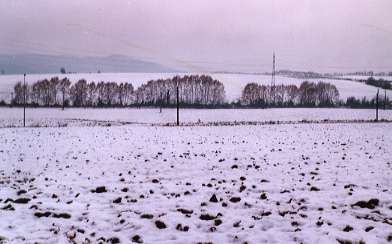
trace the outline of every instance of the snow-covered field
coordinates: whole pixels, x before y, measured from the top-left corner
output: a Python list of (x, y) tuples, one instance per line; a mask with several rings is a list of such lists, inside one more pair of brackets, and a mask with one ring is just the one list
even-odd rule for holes
[[(375, 118), (375, 111), (371, 109), (312, 109), (306, 108), (284, 109), (180, 109), (180, 123), (292, 121), (357, 120), (362, 123), (302, 124), (170, 127), (161, 125), (176, 122), (176, 110), (155, 108), (93, 109), (26, 108), (27, 128), (5, 128), (22, 126), (23, 108), (0, 108), (0, 243), (257, 243), (361, 243), (386, 243), (392, 239), (392, 156), (392, 123), (363, 123)], [(392, 110), (380, 110), (379, 119), (392, 120)], [(238, 88), (243, 81), (231, 75), (227, 82)], [(31, 128), (47, 126), (52, 128)]]
[(376, 124), (317, 124), (220, 127), (167, 127), (136, 125), (109, 127), (35, 128), (0, 128), (0, 243), (96, 243), (100, 242), (119, 243), (198, 243), (350, 243), (344, 241), (374, 243), (386, 243), (392, 239), (392, 159), (391, 155), (392, 141), (391, 124), (380, 123)]
[[(101, 81), (130, 82), (136, 88), (149, 80), (170, 78), (176, 75), (175, 73), (115, 73), (85, 74), (79, 73), (81, 74), (32, 74), (26, 76), (26, 83), (32, 83), (39, 80), (56, 76), (60, 78), (68, 77), (73, 83), (80, 79), (84, 79), (97, 82)], [(226, 98), (229, 101), (233, 101), (240, 98), (242, 90), (248, 82), (256, 82), (261, 84), (270, 85), (271, 81), (271, 77), (266, 75), (246, 74), (220, 74), (214, 73), (210, 76), (221, 81), (225, 84)], [(345, 100), (348, 97), (353, 96), (359, 98), (365, 97), (372, 98), (376, 95), (377, 88), (363, 84), (358, 82), (350, 81), (327, 79), (307, 79), (310, 81), (317, 82), (321, 80), (335, 85), (338, 89), (340, 93), (340, 98)], [(9, 100), (15, 84), (19, 81), (23, 81), (23, 75), (0, 75), (0, 99)], [(298, 86), (305, 80), (299, 79), (280, 76), (276, 76), (276, 85), (285, 84), (293, 84)], [(388, 90), (387, 95), (392, 98), (392, 92)], [(187, 75), (182, 72), (177, 75)]]
[[(333, 120), (371, 120), (375, 118), (375, 110), (371, 109), (346, 109), (340, 108), (336, 109), (330, 108), (284, 108), (280, 109), (180, 109), (180, 123), (190, 123), (201, 122), (205, 123), (212, 122), (256, 121), (260, 122), (271, 121)], [(63, 111), (59, 108), (26, 108), (26, 115), (27, 125), (35, 127), (40, 126), (67, 126), (78, 125), (79, 122), (85, 125), (90, 122), (110, 122), (112, 125), (118, 122), (122, 122), (142, 124), (153, 124), (174, 123), (176, 120), (176, 109), (164, 109), (160, 113), (158, 108), (145, 109), (129, 108), (109, 109), (84, 109), (70, 108)], [(0, 108), (0, 127), (15, 127), (23, 125), (23, 108)], [(379, 119), (392, 120), (392, 110), (379, 110)]]

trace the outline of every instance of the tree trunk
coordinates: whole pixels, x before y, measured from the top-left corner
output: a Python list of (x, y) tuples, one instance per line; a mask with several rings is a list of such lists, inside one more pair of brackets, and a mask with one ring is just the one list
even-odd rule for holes
[(379, 102), (379, 89), (377, 90), (376, 101), (376, 123), (378, 120), (378, 116)]

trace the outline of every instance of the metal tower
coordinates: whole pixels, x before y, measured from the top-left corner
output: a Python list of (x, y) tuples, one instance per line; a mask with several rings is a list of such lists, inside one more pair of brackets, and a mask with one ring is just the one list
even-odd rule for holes
[(275, 87), (275, 53), (273, 53), (273, 65), (272, 74), (271, 87)]
[(271, 87), (271, 98), (273, 105), (275, 102), (275, 52), (273, 52), (273, 65), (272, 70)]

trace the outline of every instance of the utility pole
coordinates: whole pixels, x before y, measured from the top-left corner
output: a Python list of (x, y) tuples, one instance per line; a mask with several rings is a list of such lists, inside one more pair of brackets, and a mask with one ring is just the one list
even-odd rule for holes
[(163, 100), (162, 91), (160, 93), (159, 105), (160, 111), (158, 112), (162, 113)]
[(62, 90), (62, 110), (64, 110), (65, 104), (64, 105), (65, 99), (65, 87), (63, 87)]
[(23, 117), (23, 127), (25, 127), (25, 118), (26, 102), (26, 86), (25, 81), (26, 73), (24, 73), (24, 83), (23, 88), (24, 98), (24, 102)]
[(377, 89), (376, 102), (376, 123), (378, 120), (378, 115), (379, 101), (379, 89)]
[(273, 52), (273, 65), (272, 70), (271, 85), (271, 95), (273, 103), (274, 105), (275, 101), (275, 52)]
[(386, 93), (386, 89), (384, 89), (384, 109), (383, 107), (384, 111), (386, 109), (387, 97)]
[(178, 82), (177, 80), (176, 93), (177, 109), (177, 126), (179, 126), (179, 89)]

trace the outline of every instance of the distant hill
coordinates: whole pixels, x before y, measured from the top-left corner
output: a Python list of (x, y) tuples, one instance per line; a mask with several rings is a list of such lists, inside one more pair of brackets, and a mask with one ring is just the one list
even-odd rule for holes
[(59, 73), (61, 68), (64, 68), (66, 72), (77, 73), (83, 73), (110, 72), (116, 73), (123, 72), (144, 72), (148, 73), (153, 72), (175, 72), (175, 70), (153, 62), (144, 61), (120, 55), (115, 55), (103, 57), (95, 57), (89, 56), (85, 57), (65, 56), (42, 55), (38, 54), (18, 54), (16, 55), (0, 54), (0, 74), (45, 73)]

